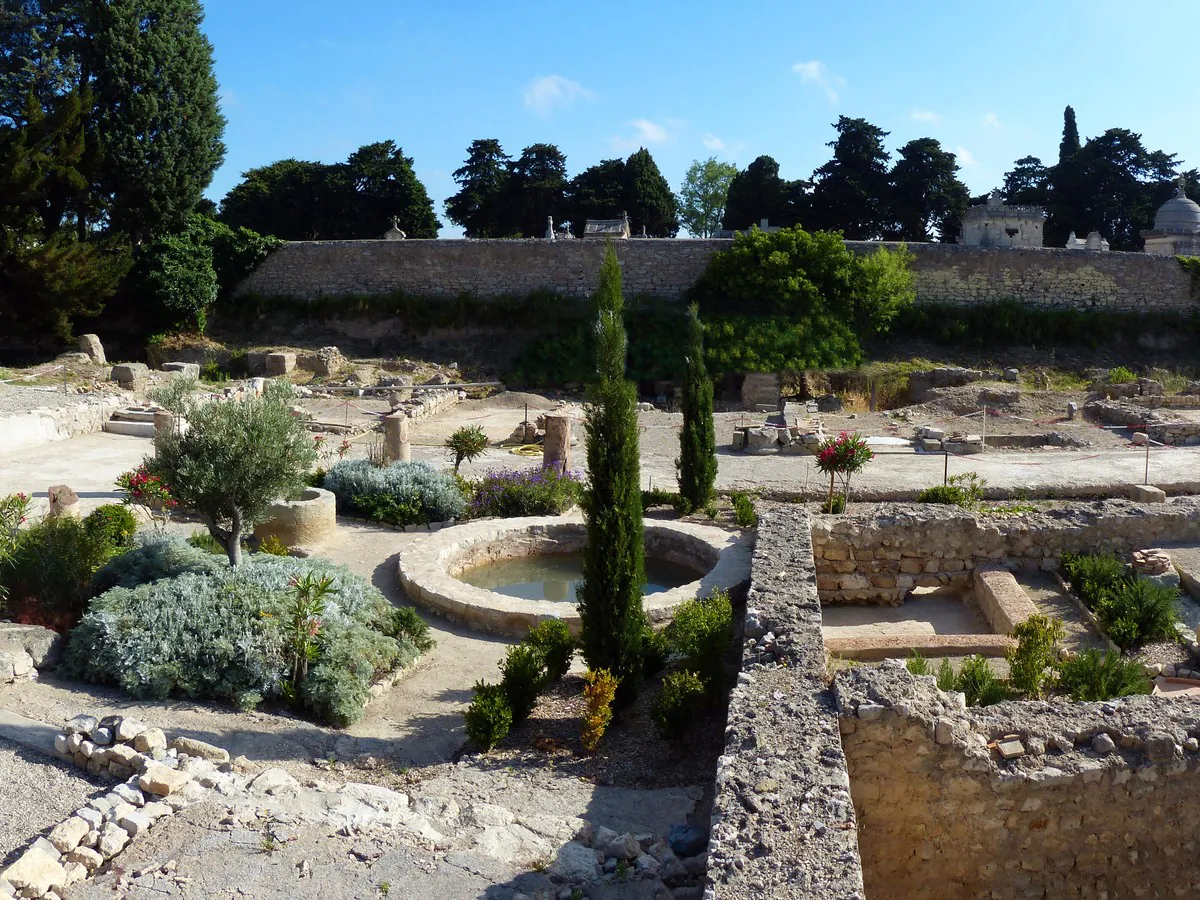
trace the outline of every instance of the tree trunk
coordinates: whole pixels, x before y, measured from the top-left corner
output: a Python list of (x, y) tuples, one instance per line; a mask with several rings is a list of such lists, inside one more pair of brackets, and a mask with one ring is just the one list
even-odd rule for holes
[(240, 515), (234, 514), (228, 534), (229, 536), (226, 545), (226, 549), (229, 559), (231, 567), (237, 567), (242, 562), (241, 537), (243, 526)]
[(834, 481), (836, 473), (830, 471), (830, 482), (828, 495), (825, 512), (831, 513), (832, 509), (834, 493)]

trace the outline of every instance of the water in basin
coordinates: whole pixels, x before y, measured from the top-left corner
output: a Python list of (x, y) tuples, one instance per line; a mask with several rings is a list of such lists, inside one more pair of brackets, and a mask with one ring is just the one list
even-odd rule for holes
[[(486, 564), (465, 570), (456, 577), (463, 582), (509, 596), (532, 600), (575, 601), (576, 587), (582, 579), (582, 562), (580, 556), (560, 554), (545, 554), (536, 556), (514, 558)], [(697, 580), (700, 576), (692, 569), (662, 560), (648, 558), (645, 563), (647, 578), (645, 593), (650, 594), (672, 589)]]

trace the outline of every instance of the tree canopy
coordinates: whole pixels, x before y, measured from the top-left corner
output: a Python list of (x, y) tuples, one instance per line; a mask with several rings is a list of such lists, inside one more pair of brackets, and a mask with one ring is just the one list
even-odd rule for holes
[(724, 218), (727, 199), (731, 183), (738, 170), (733, 164), (719, 161), (714, 156), (704, 160), (695, 160), (687, 171), (679, 194), (680, 218), (685, 228), (695, 237), (707, 238), (720, 229)]
[(833, 158), (815, 171), (812, 197), (812, 210), (808, 227), (823, 230), (840, 229), (848, 240), (875, 240), (883, 237), (889, 222), (889, 155), (882, 144), (888, 133), (861, 118), (840, 117), (834, 126), (838, 136), (827, 145), (833, 148)]
[(503, 214), (503, 201), (506, 196), (509, 170), (512, 160), (503, 150), (499, 141), (495, 139), (474, 140), (468, 149), (468, 156), (463, 166), (452, 174), (461, 189), (445, 201), (447, 217), (462, 228), (467, 238), (493, 238), (506, 236)]
[(770, 156), (762, 155), (753, 160), (747, 168), (738, 172), (730, 183), (722, 227), (729, 230), (744, 230), (767, 219), (771, 225), (784, 226), (796, 224), (797, 220), (796, 210), (792, 208), (789, 186), (779, 175), (779, 163)]
[(575, 176), (566, 190), (566, 215), (576, 236), (581, 236), (587, 219), (612, 219), (628, 213), (633, 234), (641, 234), (643, 229), (650, 237), (675, 237), (679, 228), (677, 200), (649, 152), (642, 147), (625, 160), (617, 159), (604, 160)]
[(934, 138), (921, 138), (909, 142), (899, 150), (899, 158), (891, 170), (889, 182), (890, 221), (885, 233), (889, 238), (919, 242), (930, 241), (935, 234), (940, 241), (951, 242), (955, 240), (969, 202), (969, 190), (957, 176), (958, 165), (955, 154), (945, 151)]
[(413, 169), (413, 161), (391, 140), (363, 145), (343, 163), (325, 164), (288, 159), (248, 171), (221, 203), (220, 218), (225, 223), (288, 240), (380, 238), (391, 226), (393, 218), (409, 238), (436, 238), (440, 224), (435, 216), (431, 199)]

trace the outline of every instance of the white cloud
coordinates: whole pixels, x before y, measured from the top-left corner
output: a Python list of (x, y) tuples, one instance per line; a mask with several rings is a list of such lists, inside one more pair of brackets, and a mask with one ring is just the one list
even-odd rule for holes
[(960, 165), (964, 167), (973, 167), (978, 165), (978, 161), (974, 155), (966, 148), (962, 146), (957, 146), (954, 151)]
[(914, 108), (910, 114), (910, 118), (915, 121), (933, 124), (940, 123), (941, 119), (940, 114), (927, 109)]
[(638, 133), (638, 138), (647, 143), (664, 143), (669, 139), (670, 134), (665, 127), (646, 119), (636, 119), (630, 123)]
[(986, 112), (982, 119), (982, 124), (986, 127), (999, 129), (1001, 127), (1000, 122), (996, 114), (992, 112)]
[(802, 84), (816, 84), (824, 91), (830, 104), (836, 103), (839, 98), (839, 92), (846, 84), (845, 78), (831, 71), (823, 62), (816, 60), (804, 62), (798, 62), (793, 65), (793, 71), (800, 75)]
[(556, 74), (537, 78), (524, 89), (522, 96), (525, 105), (541, 116), (549, 116), (557, 109), (571, 107), (578, 99), (590, 99), (595, 96), (593, 92), (577, 82)]
[(702, 144), (707, 148), (714, 151), (721, 151), (726, 149), (726, 143), (715, 135), (711, 133), (706, 133), (702, 139)]

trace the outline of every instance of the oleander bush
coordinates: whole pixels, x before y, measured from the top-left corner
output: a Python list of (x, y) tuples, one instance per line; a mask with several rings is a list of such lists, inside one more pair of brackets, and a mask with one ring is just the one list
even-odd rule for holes
[(423, 462), (396, 462), (382, 468), (374, 467), (367, 459), (340, 460), (325, 474), (324, 487), (336, 494), (339, 513), (359, 515), (397, 526), (435, 522), (461, 518), (466, 510), (466, 504), (458, 485), (452, 475), (440, 472)]
[(378, 590), (345, 568), (320, 559), (296, 559), (256, 553), (235, 569), (224, 565), (221, 559), (175, 538), (153, 537), (107, 565), (94, 581), (109, 588), (93, 600), (79, 625), (71, 632), (64, 660), (69, 673), (88, 681), (116, 683), (134, 697), (161, 699), (171, 696), (228, 701), (247, 709), (263, 701), (283, 698), (293, 676), (289, 654), (289, 617), (296, 588), (307, 575), (329, 579), (331, 589), (318, 615), (308, 620), (312, 649), (305, 676), (291, 700), (315, 718), (336, 725), (347, 725), (360, 718), (372, 682), (382, 674), (415, 661), (424, 642), (411, 636), (404, 620)]
[(538, 468), (519, 470), (506, 470), (489, 472), (479, 480), (470, 484), (469, 514), (475, 518), (494, 516), (501, 517), (512, 517), (546, 515), (559, 515), (578, 503), (582, 495), (582, 480), (578, 474)]

